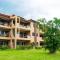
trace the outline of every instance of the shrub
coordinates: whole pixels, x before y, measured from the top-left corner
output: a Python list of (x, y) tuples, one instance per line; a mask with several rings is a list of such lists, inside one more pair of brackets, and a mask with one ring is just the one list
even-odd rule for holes
[(34, 48), (30, 45), (26, 46), (20, 46), (18, 44), (16, 49), (21, 50), (30, 49)]
[(0, 50), (4, 50), (8, 49), (8, 46), (4, 45), (2, 45), (1, 47), (0, 45)]
[(37, 46), (37, 47), (34, 48), (36, 49), (41, 49), (42, 47), (41, 46)]

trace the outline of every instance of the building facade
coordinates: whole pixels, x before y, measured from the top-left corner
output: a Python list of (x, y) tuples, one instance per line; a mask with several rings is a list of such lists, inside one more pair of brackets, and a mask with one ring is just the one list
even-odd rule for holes
[(11, 48), (16, 48), (17, 45), (29, 45), (35, 43), (40, 46), (41, 44), (41, 42), (43, 42), (42, 36), (40, 32), (42, 31), (39, 31), (39, 29), (37, 29), (36, 25), (36, 21), (32, 20), (33, 19), (27, 20), (19, 16), (13, 15), (12, 16), (3, 14), (0, 13), (0, 45), (6, 45)]

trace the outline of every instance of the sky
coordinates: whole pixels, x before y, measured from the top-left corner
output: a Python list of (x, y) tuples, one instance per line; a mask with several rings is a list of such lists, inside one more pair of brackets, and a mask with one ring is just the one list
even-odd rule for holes
[(60, 18), (60, 0), (0, 0), (0, 13), (7, 14), (12, 14), (10, 15), (14, 14), (18, 16), (21, 16), (25, 18), (26, 19), (32, 19), (36, 20), (40, 18), (46, 18), (48, 20), (52, 19), (54, 17)]

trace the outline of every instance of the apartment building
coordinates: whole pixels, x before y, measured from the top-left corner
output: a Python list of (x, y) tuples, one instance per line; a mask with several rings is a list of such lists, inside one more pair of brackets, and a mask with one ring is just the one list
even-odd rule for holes
[(40, 32), (38, 28), (37, 30), (36, 24), (36, 21), (32, 20), (33, 19), (27, 20), (19, 16), (13, 15), (10, 16), (10, 15), (1, 14), (0, 12), (0, 45), (6, 45), (11, 48), (16, 48), (17, 45), (29, 45), (35, 43), (39, 46), (41, 45), (43, 41), (41, 31)]

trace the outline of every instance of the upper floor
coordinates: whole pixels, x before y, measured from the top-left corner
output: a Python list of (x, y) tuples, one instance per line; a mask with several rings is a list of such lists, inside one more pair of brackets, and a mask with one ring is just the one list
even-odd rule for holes
[[(16, 37), (18, 37), (16, 38), (21, 37), (18, 39), (28, 38), (29, 41), (31, 37), (36, 37), (34, 36), (42, 37), (42, 35), (41, 35), (39, 30), (38, 32), (36, 25), (36, 21), (32, 20), (33, 19), (27, 20), (19, 16), (12, 15), (12, 16), (7, 15), (3, 14), (0, 14), (0, 37), (2, 37), (2, 36), (5, 37), (9, 37), (9, 40), (11, 36), (11, 38)], [(2, 38), (2, 39), (3, 39), (4, 38)]]

